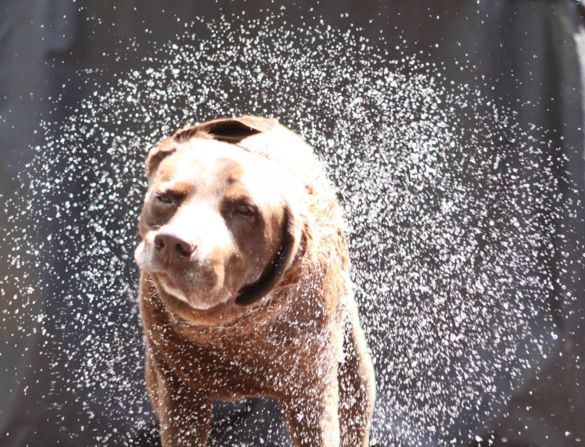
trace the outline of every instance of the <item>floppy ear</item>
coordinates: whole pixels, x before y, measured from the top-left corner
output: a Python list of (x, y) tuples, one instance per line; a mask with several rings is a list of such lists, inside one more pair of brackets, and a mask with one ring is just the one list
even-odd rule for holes
[(175, 143), (172, 139), (168, 138), (163, 140), (150, 150), (146, 158), (146, 175), (149, 179), (151, 176), (158, 167), (163, 159), (176, 151), (176, 147)]
[(237, 143), (250, 136), (260, 133), (269, 131), (278, 124), (277, 119), (251, 116), (243, 116), (235, 118), (223, 118), (212, 120), (186, 127), (176, 132), (172, 138), (168, 138), (163, 140), (150, 150), (146, 160), (146, 176), (150, 177), (157, 168), (163, 159), (176, 151), (176, 144), (185, 142), (194, 137), (208, 138), (231, 143)]
[[(247, 285), (240, 289), (239, 293), (235, 300), (238, 305), (249, 305), (254, 303), (259, 300), (277, 286), (288, 272), (297, 257), (301, 243), (302, 232), (290, 208), (286, 205), (284, 214), (281, 243), (271, 262), (267, 265), (259, 279), (255, 282)], [(282, 285), (287, 285), (292, 282), (286, 279)]]
[(246, 138), (253, 135), (271, 130), (278, 122), (276, 119), (251, 116), (244, 116), (235, 118), (221, 118), (197, 124), (180, 130), (173, 135), (173, 139), (179, 143), (187, 141), (195, 136), (205, 137), (230, 143), (237, 143)]

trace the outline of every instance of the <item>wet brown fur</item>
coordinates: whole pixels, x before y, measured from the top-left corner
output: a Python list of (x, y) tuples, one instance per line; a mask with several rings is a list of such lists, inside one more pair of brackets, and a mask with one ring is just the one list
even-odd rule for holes
[(273, 397), (280, 402), (294, 446), (329, 447), (367, 447), (374, 400), (374, 372), (360, 325), (349, 279), (349, 261), (343, 216), (332, 189), (311, 149), (302, 139), (273, 120), (253, 117), (242, 117), (237, 119), (216, 120), (182, 129), (171, 138), (164, 140), (151, 151), (146, 162), (149, 178), (164, 158), (174, 153), (175, 145), (196, 138), (212, 138), (230, 143), (281, 165), (305, 187), (296, 192), (302, 201), (302, 212), (293, 218), (301, 229), (290, 264), (269, 295), (244, 309), (231, 303), (204, 311), (177, 312), (178, 307), (169, 307), (150, 272), (142, 271), (140, 281), (140, 305), (145, 334), (147, 388), (161, 425), (162, 446), (206, 446), (214, 400), (230, 400), (253, 396)]

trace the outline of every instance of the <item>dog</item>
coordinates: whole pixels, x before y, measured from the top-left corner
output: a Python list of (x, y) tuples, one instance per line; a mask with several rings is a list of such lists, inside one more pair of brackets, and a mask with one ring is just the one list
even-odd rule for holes
[(351, 288), (349, 256), (342, 210), (335, 193), (311, 147), (298, 135), (271, 118), (245, 116), (212, 120), (183, 128), (151, 149), (145, 161), (148, 188), (139, 221), (140, 242), (134, 255), (140, 271), (139, 300), (145, 340), (145, 373), (148, 392), (160, 423), (162, 446), (207, 446), (214, 400), (234, 400), (252, 396), (275, 398), (280, 404), (294, 446), (329, 447), (367, 447), (375, 397), (374, 371)]

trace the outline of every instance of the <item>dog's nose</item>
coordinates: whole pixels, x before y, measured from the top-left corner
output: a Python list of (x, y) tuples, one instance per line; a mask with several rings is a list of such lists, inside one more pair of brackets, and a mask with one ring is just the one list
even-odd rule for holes
[(191, 254), (196, 250), (196, 246), (172, 234), (167, 234), (163, 233), (155, 236), (154, 241), (154, 246), (157, 252), (173, 257), (176, 256), (183, 259), (190, 258)]

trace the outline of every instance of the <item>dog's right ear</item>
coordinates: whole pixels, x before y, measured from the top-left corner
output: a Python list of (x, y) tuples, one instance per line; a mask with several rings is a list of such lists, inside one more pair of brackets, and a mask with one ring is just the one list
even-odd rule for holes
[(176, 142), (172, 138), (168, 138), (161, 141), (154, 147), (150, 150), (146, 158), (146, 177), (150, 178), (151, 176), (158, 167), (164, 158), (172, 154), (177, 151)]
[(268, 118), (253, 116), (242, 116), (233, 118), (221, 118), (203, 122), (182, 129), (176, 132), (173, 137), (175, 141), (180, 143), (187, 141), (195, 136), (236, 144), (248, 137), (271, 130), (278, 124), (278, 120), (274, 118)]

